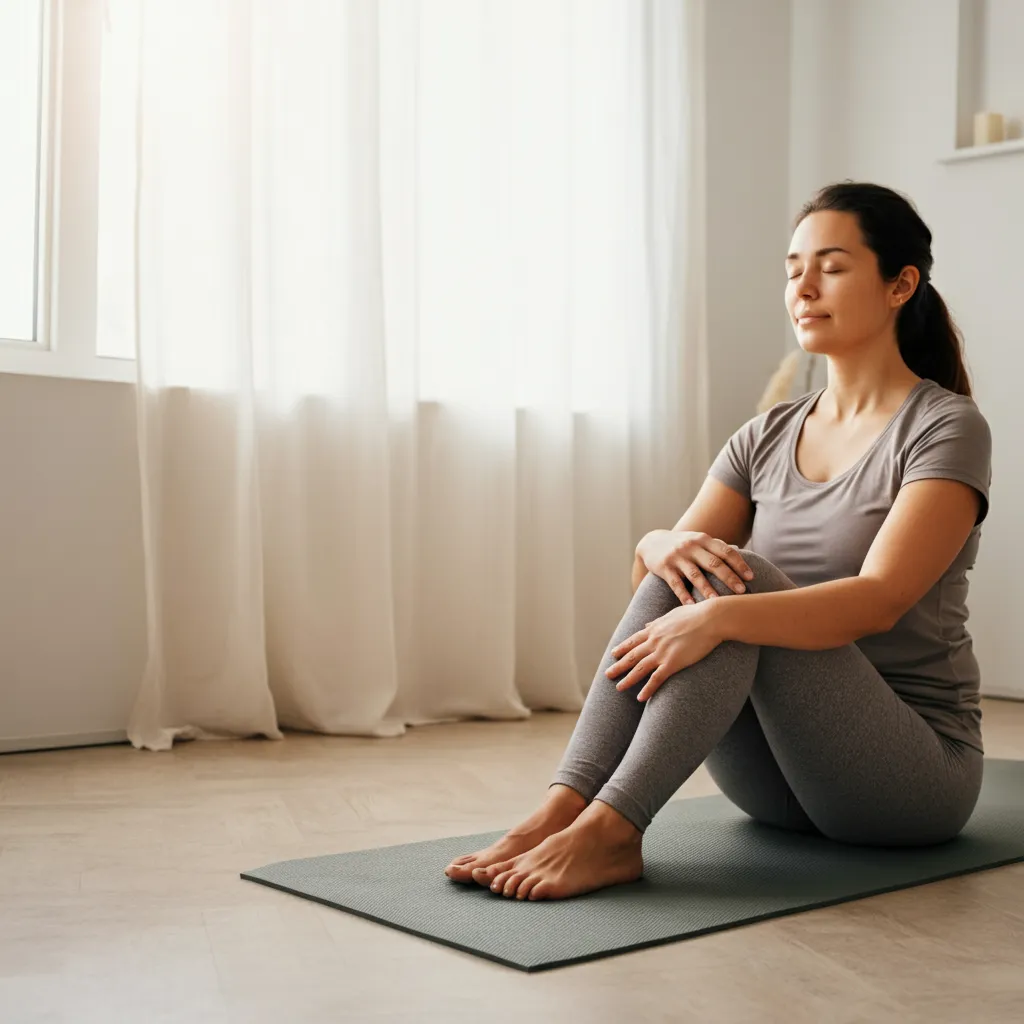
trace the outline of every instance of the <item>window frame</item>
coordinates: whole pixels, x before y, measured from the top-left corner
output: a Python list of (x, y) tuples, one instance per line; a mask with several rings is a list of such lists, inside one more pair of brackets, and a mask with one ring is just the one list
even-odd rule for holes
[(37, 225), (34, 312), (35, 342), (0, 339), (0, 373), (125, 382), (136, 381), (135, 359), (97, 355), (97, 233), (100, 65), (105, 7), (104, 0), (42, 0), (42, 37), (39, 128), (37, 134)]

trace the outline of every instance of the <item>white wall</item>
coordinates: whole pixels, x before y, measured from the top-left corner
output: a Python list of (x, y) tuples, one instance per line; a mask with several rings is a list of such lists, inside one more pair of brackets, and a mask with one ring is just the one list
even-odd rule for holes
[(133, 391), (125, 385), (0, 374), (0, 672), (0, 751), (122, 738), (145, 663), (145, 604)]
[(736, 428), (756, 413), (757, 402), (788, 346), (796, 345), (784, 306), (784, 255), (791, 236), (789, 202), (789, 92), (790, 0), (710, 0), (706, 5), (707, 19), (706, 101), (707, 111), (708, 252), (707, 259), (708, 329), (710, 344), (710, 440), (714, 455)]
[[(955, 75), (957, 0), (792, 0), (792, 68), (790, 208), (795, 209), (821, 184), (846, 177), (879, 182), (910, 195), (933, 233), (934, 283), (950, 305), (962, 329), (977, 402), (991, 425), (994, 445), (991, 512), (983, 528), (980, 555), (971, 579), (970, 626), (983, 675), (983, 693), (1024, 697), (1024, 672), (1020, 670), (1024, 588), (1017, 566), (1017, 525), (1024, 517), (1024, 483), (1018, 439), (1024, 431), (1024, 405), (1020, 398), (1024, 353), (1024, 308), (1019, 297), (1024, 275), (1024, 152), (950, 164), (936, 162), (953, 147), (956, 116)], [(1024, 59), (1000, 73), (1015, 75), (1017, 95), (1024, 106)], [(1024, 40), (1019, 40), (1016, 53), (1024, 53)]]

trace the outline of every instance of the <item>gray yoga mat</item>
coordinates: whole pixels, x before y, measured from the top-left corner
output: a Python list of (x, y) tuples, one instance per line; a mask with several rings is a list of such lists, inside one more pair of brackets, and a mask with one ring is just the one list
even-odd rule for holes
[(983, 786), (977, 807), (963, 832), (951, 842), (924, 848), (852, 846), (805, 834), (793, 833), (756, 823), (721, 795), (669, 801), (650, 824), (644, 840), (645, 874), (640, 880), (564, 900), (518, 900), (448, 879), (442, 870), (454, 857), (491, 844), (504, 830), (274, 863), (242, 874), (242, 878), (280, 889), (524, 971), (538, 971), (620, 953), (1024, 860), (1024, 761), (986, 758)]

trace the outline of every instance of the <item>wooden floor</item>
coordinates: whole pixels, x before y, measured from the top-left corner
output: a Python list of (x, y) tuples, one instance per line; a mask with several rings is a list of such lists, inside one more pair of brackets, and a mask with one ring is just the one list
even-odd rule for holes
[[(6, 1024), (29, 1022), (275, 1022), (610, 1022), (643, 1021), (728, 1022), (1024, 1022), (1024, 863), (578, 965), (530, 975), (238, 878), (240, 871), (277, 860), (506, 828), (530, 812), (542, 795), (574, 724), (575, 715), (540, 714), (522, 723), (475, 722), (416, 728), (397, 740), (290, 735), (283, 741), (194, 742), (157, 754), (116, 746), (0, 756), (0, 1019)], [(1024, 704), (989, 699), (982, 705), (988, 756), (1024, 758)], [(702, 768), (678, 794), (696, 796), (717, 791)]]

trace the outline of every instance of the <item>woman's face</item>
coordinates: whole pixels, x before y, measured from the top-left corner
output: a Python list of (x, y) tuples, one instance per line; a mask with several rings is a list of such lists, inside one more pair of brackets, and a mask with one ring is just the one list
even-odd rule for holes
[(875, 253), (864, 244), (857, 219), (852, 213), (823, 211), (805, 216), (794, 232), (785, 264), (787, 277), (786, 304), (798, 342), (805, 351), (826, 354), (841, 354), (883, 336), (893, 328), (895, 311), (913, 293), (915, 267), (906, 268), (897, 282), (887, 283), (882, 280)]

